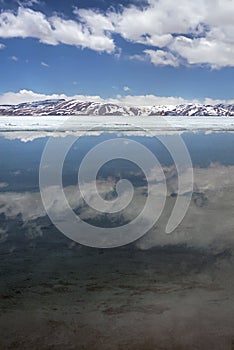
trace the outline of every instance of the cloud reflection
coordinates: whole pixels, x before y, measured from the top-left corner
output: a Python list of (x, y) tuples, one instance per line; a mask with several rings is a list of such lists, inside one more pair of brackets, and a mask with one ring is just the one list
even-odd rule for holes
[[(217, 251), (221, 251), (234, 245), (233, 225), (234, 225), (233, 213), (234, 209), (234, 177), (233, 179), (234, 166), (224, 166), (217, 164), (213, 164), (207, 168), (194, 168), (195, 189), (189, 209), (184, 219), (178, 228), (170, 235), (165, 235), (165, 226), (174, 204), (177, 194), (177, 180), (174, 167), (170, 167), (164, 168), (166, 176), (168, 187), (167, 199), (165, 209), (159, 221), (148, 234), (136, 243), (137, 247), (141, 249), (148, 249), (159, 246), (176, 245), (184, 244), (190, 247), (209, 249)], [(23, 223), (31, 225), (29, 236), (32, 238), (42, 235), (42, 229), (37, 229), (35, 225), (38, 219), (44, 220), (46, 216), (39, 192), (5, 192), (0, 194), (0, 213), (10, 220), (17, 220), (20, 216)], [(133, 219), (142, 208), (144, 204), (147, 193), (147, 185), (141, 185), (134, 188), (134, 201), (128, 206), (127, 210), (114, 217), (100, 216), (100, 214), (86, 205), (79, 191), (77, 186), (68, 186), (64, 187), (64, 191), (69, 204), (74, 211), (79, 213), (82, 219), (92, 222), (98, 222), (102, 225), (109, 220), (109, 225), (114, 224), (123, 224)], [(97, 180), (97, 185), (100, 195), (104, 198), (112, 199), (115, 183), (115, 178), (110, 177), (107, 179)], [(60, 201), (56, 201), (56, 191), (60, 190), (55, 187), (50, 187), (46, 194), (51, 201), (51, 208), (58, 217), (63, 217), (65, 209)], [(156, 194), (159, 194), (160, 185), (155, 183)], [(91, 198), (93, 194), (88, 187), (86, 193)], [(2, 234), (6, 238), (6, 232), (2, 230)], [(155, 176), (152, 169), (152, 180)], [(181, 195), (186, 197), (186, 192)]]

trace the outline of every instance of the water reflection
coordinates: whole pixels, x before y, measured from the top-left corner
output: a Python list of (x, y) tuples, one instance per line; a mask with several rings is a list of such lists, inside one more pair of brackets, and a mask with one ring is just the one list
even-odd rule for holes
[[(41, 201), (38, 182), (38, 172), (41, 154), (48, 137), (29, 137), (32, 141), (24, 142), (27, 135), (5, 135), (0, 138), (0, 232), (1, 275), (0, 284), (0, 325), (4, 335), (0, 337), (0, 346), (4, 349), (57, 349), (199, 349), (231, 349), (234, 336), (234, 299), (233, 266), (234, 230), (234, 133), (186, 133), (182, 135), (190, 152), (194, 167), (194, 192), (188, 212), (179, 227), (170, 235), (165, 235), (165, 227), (177, 196), (178, 184), (175, 167), (166, 149), (154, 138), (132, 135), (133, 139), (149, 147), (157, 156), (163, 166), (167, 183), (166, 207), (159, 221), (143, 238), (132, 244), (118, 249), (107, 250), (87, 248), (71, 241), (56, 230), (47, 216)], [(81, 138), (68, 154), (64, 165), (63, 180), (66, 196), (72, 209), (85, 221), (101, 227), (114, 227), (125, 224), (134, 218), (143, 207), (148, 193), (144, 173), (133, 163), (122, 160), (108, 162), (98, 173), (97, 183), (100, 195), (110, 201), (116, 197), (115, 185), (121, 177), (129, 179), (134, 186), (134, 200), (125, 211), (113, 214), (104, 215), (88, 207), (77, 190), (77, 172), (80, 163), (87, 151), (100, 141), (112, 138), (110, 134), (100, 134)], [(63, 216), (64, 209), (60, 202), (53, 201), (52, 206), (58, 216)], [(53, 200), (54, 188), (47, 195)]]

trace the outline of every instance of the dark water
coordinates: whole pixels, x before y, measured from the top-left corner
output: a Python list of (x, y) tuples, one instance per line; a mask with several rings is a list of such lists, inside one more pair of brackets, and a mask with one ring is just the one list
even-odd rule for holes
[[(234, 222), (234, 133), (184, 133), (182, 137), (190, 154), (194, 170), (194, 191), (188, 211), (181, 223), (171, 235), (165, 235), (165, 227), (176, 199), (177, 181), (173, 159), (158, 139), (132, 135), (127, 137), (144, 145), (156, 155), (165, 172), (168, 191), (164, 210), (159, 220), (144, 237), (128, 245), (112, 249), (97, 249), (83, 246), (70, 240), (55, 227), (47, 215), (42, 204), (39, 188), (39, 165), (48, 137), (41, 137), (25, 142), (7, 134), (0, 138), (0, 286), (0, 349), (9, 349), (157, 349), (234, 349), (234, 276), (233, 272)], [(73, 210), (86, 222), (98, 227), (117, 227), (126, 224), (139, 214), (147, 197), (147, 183), (144, 172), (134, 163), (121, 159), (109, 161), (98, 172), (98, 180), (102, 197), (110, 201), (117, 197), (115, 185), (121, 179), (128, 179), (134, 186), (134, 206), (120, 213), (105, 215), (91, 209), (82, 201), (76, 202), (74, 197), (79, 166), (86, 153), (100, 142), (120, 137), (113, 134), (101, 134), (79, 138), (68, 153), (64, 163), (62, 181)], [(62, 214), (63, 208), (56, 204), (53, 209)], [(165, 138), (174, 138), (172, 134)]]

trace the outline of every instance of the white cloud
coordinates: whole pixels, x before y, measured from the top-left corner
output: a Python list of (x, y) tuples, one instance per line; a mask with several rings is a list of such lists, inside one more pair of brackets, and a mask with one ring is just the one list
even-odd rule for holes
[(41, 93), (37, 93), (30, 90), (23, 89), (18, 92), (8, 92), (1, 95), (0, 96), (0, 104), (18, 104), (24, 102), (42, 101), (48, 99), (72, 99), (74, 98), (83, 101), (90, 101), (90, 100), (98, 102), (105, 101), (99, 96), (78, 95), (72, 96), (66, 96), (68, 95), (62, 93), (60, 94), (52, 94), (48, 95)]
[(212, 99), (208, 97), (204, 99), (204, 103), (207, 105), (221, 104), (224, 103), (230, 104), (234, 104), (234, 99), (230, 100), (224, 100), (226, 101), (219, 99)]
[(40, 101), (43, 100), (50, 98), (56, 98), (54, 99), (60, 98), (64, 98), (67, 96), (63, 94), (60, 95), (56, 94), (47, 95), (45, 94), (36, 93), (30, 90), (27, 90), (23, 89), (18, 92), (8, 92), (1, 95), (0, 96), (0, 104), (18, 104), (24, 102)]
[(51, 34), (52, 34), (52, 29), (50, 24), (46, 18), (46, 16), (39, 12), (34, 11), (29, 9), (19, 7), (17, 14), (15, 14), (10, 11), (5, 11), (0, 14), (0, 36), (3, 38), (21, 37), (22, 38), (32, 37), (37, 38), (42, 42), (55, 45), (56, 41)]
[(18, 57), (14, 56), (12, 56), (8, 58), (16, 62), (18, 61)]
[[(174, 0), (148, 0), (148, 7), (142, 9), (136, 6), (131, 6), (123, 9), (121, 13), (111, 13), (107, 14), (108, 18), (115, 23), (115, 30), (127, 40), (148, 45), (155, 46), (157, 49), (166, 47), (168, 53), (158, 50), (156, 54), (151, 55), (151, 62), (157, 65), (161, 65), (170, 64), (177, 67), (178, 63), (199, 64), (207, 64), (215, 68), (230, 66), (234, 66), (234, 2), (231, 0), (199, 0), (195, 2), (184, 0), (180, 0), (179, 4), (175, 4)], [(182, 58), (175, 64), (174, 53)]]
[(173, 55), (172, 53), (161, 50), (144, 50), (145, 54), (149, 56), (151, 63), (153, 63), (155, 65), (160, 65), (165, 66), (167, 65), (175, 67), (179, 66), (179, 62), (178, 58)]
[(46, 63), (42, 61), (41, 64), (43, 66), (49, 68), (51, 66)]
[(234, 66), (234, 41), (233, 43), (233, 47), (230, 47), (230, 44), (217, 38), (218, 37), (210, 38), (211, 37), (193, 39), (182, 37), (177, 37), (171, 46), (171, 48), (184, 58), (186, 59), (189, 64), (208, 64), (213, 68), (217, 68), (230, 66)]
[(5, 48), (6, 46), (4, 44), (0, 43), (0, 50)]
[(211, 104), (213, 105), (219, 103), (229, 103), (233, 104), (234, 100), (215, 100), (211, 98), (207, 97), (202, 101), (196, 99), (190, 100), (184, 99), (183, 97), (171, 96), (157, 96), (152, 94), (142, 95), (118, 95), (114, 98), (105, 99), (100, 96), (96, 95), (77, 95), (69, 96), (63, 93), (59, 94), (51, 94), (49, 95), (41, 93), (37, 93), (30, 90), (23, 89), (18, 92), (8, 92), (0, 95), (0, 105), (5, 104), (18, 104), (24, 102), (42, 101), (48, 99), (66, 99), (64, 100), (76, 99), (80, 101), (88, 101), (99, 102), (114, 103), (123, 105), (140, 106), (167, 105), (174, 105), (190, 103), (200, 103)]
[(147, 94), (149, 95), (127, 95), (125, 96), (117, 95), (117, 97), (113, 99), (109, 99), (109, 103), (110, 102), (118, 104), (136, 106), (144, 106), (163, 105), (176, 105), (191, 102), (198, 103), (198, 100), (195, 100), (189, 101), (181, 97), (177, 97), (169, 96), (170, 97), (164, 96), (158, 96), (151, 94)]
[(107, 16), (104, 15), (94, 10), (80, 9), (75, 8), (74, 12), (80, 21), (86, 24), (87, 28), (93, 33), (101, 35), (106, 31), (113, 32), (115, 31), (114, 25)]
[(147, 56), (144, 54), (137, 54), (133, 55), (130, 55), (128, 58), (131, 60), (136, 60), (144, 62), (147, 62), (148, 60)]
[(62, 43), (70, 45), (74, 45), (83, 47), (87, 47), (93, 50), (98, 51), (105, 51), (109, 53), (114, 52), (115, 46), (112, 38), (108, 37), (104, 32), (100, 33), (94, 31), (86, 26), (71, 20), (65, 20), (59, 17), (55, 16), (50, 19), (52, 25), (54, 29), (52, 31), (52, 36), (56, 43)]
[(127, 92), (131, 90), (128, 86), (124, 86), (123, 89), (126, 93)]
[[(46, 17), (43, 13), (26, 8), (20, 6), (16, 14), (10, 11), (3, 11), (0, 15), (0, 37), (4, 38), (19, 37), (24, 38), (31, 37), (36, 38), (44, 44), (57, 45), (61, 43), (111, 53), (121, 52), (121, 48), (116, 48), (112, 34), (119, 34), (124, 39), (133, 43), (140, 43), (151, 46), (149, 50), (142, 48), (142, 52), (129, 58), (145, 59), (144, 50), (154, 65), (170, 65), (176, 67), (180, 64), (207, 64), (214, 68), (234, 66), (234, 2), (230, 0), (200, 0), (194, 1), (180, 0), (179, 4), (175, 4), (174, 0), (148, 0), (148, 5), (139, 7), (135, 5), (126, 7), (122, 6), (118, 11), (111, 9), (101, 13), (93, 9), (74, 9), (77, 20), (68, 20), (58, 16)], [(36, 0), (29, 0), (31, 4)]]
[(40, 1), (38, 0), (19, 0), (17, 1), (20, 6), (30, 7), (36, 5), (40, 4)]
[[(120, 34), (126, 40), (136, 43), (141, 43), (147, 45), (154, 46), (157, 50), (144, 50), (148, 54), (152, 63), (156, 65), (170, 65), (176, 67), (180, 64), (207, 64), (215, 68), (230, 66), (234, 66), (234, 2), (231, 0), (200, 0), (193, 2), (185, 0), (181, 0), (176, 6), (174, 0), (148, 0), (148, 5), (143, 8), (132, 5), (128, 7), (122, 7), (122, 11), (118, 12), (113, 11), (108, 11), (104, 14), (97, 13), (97, 11), (91, 10), (77, 11), (79, 18), (85, 22), (95, 32), (99, 33), (101, 27), (108, 31)], [(145, 60), (145, 55), (141, 54), (137, 54), (130, 57), (136, 59)]]
[(40, 42), (52, 45), (58, 45), (59, 43), (89, 48), (98, 51), (105, 51), (109, 53), (113, 52), (115, 47), (114, 44), (113, 39), (107, 36), (104, 32), (96, 32), (81, 23), (71, 20), (66, 20), (56, 16), (47, 18), (44, 14), (27, 8), (19, 7), (17, 14), (15, 14), (10, 11), (5, 11), (0, 14), (0, 37), (5, 38), (10, 38), (17, 37), (26, 38), (30, 37), (39, 39)]

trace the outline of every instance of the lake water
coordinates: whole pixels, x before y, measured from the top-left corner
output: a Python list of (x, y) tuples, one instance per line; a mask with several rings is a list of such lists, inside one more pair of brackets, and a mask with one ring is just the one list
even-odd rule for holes
[[(0, 141), (0, 323), (1, 330), (0, 349), (49, 349), (120, 350), (198, 349), (229, 350), (234, 349), (234, 163), (234, 132), (182, 132), (178, 134), (164, 133), (163, 138), (165, 144), (172, 144), (175, 137), (182, 137), (191, 158), (193, 169), (193, 192), (187, 213), (176, 229), (170, 235), (164, 232), (178, 196), (178, 179), (173, 157), (160, 140), (160, 133), (152, 137), (135, 132), (92, 132), (86, 135), (79, 135), (67, 154), (63, 165), (62, 184), (69, 204), (76, 215), (93, 227), (109, 229), (126, 225), (139, 215), (149, 195), (145, 174), (139, 166), (128, 160), (119, 158), (108, 161), (97, 172), (97, 185), (102, 198), (110, 203), (118, 197), (116, 186), (119, 180), (126, 179), (134, 186), (133, 200), (124, 210), (107, 214), (91, 208), (77, 195), (78, 181), (77, 175), (81, 163), (87, 153), (100, 143), (125, 138), (126, 146), (131, 140), (148, 148), (157, 158), (164, 172), (167, 188), (165, 206), (159, 219), (145, 235), (129, 244), (110, 249), (88, 247), (73, 241), (57, 229), (46, 213), (40, 194), (39, 177), (40, 161), (47, 142), (52, 137), (58, 147), (54, 149), (54, 160), (58, 158), (62, 148), (71, 135), (66, 133), (1, 132)], [(54, 191), (47, 195), (53, 200), (53, 211), (59, 218), (63, 216), (65, 210), (61, 203), (53, 199)], [(161, 185), (158, 177), (155, 185)], [(87, 170), (87, 178), (92, 168)]]

